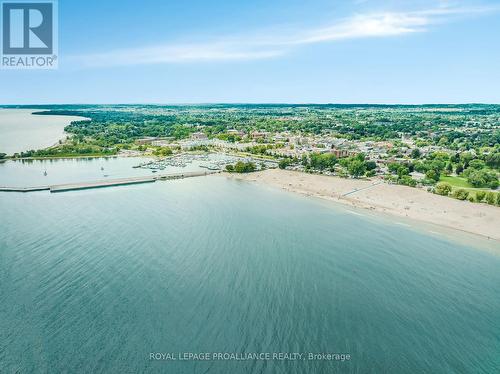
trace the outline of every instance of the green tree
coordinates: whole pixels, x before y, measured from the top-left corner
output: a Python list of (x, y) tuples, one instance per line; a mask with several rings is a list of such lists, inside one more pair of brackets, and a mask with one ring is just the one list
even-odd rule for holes
[(462, 152), (460, 155), (460, 159), (464, 165), (464, 168), (468, 167), (469, 162), (475, 157), (469, 152)]
[(377, 165), (375, 161), (366, 161), (365, 164), (367, 170), (370, 171), (375, 170), (377, 167)]
[(451, 185), (448, 183), (443, 182), (437, 184), (435, 189), (435, 193), (439, 195), (446, 196), (447, 196), (451, 193), (452, 189)]
[(484, 191), (476, 191), (475, 197), (476, 202), (480, 202), (483, 201), (486, 195), (486, 192)]
[(397, 173), (400, 178), (404, 176), (408, 176), (410, 172), (408, 167), (401, 165), (398, 169)]
[(421, 152), (419, 148), (414, 148), (411, 152), (411, 158), (416, 159), (420, 158), (421, 156)]
[(246, 162), (238, 161), (234, 166), (234, 171), (238, 173), (247, 173), (252, 172), (256, 170), (256, 167), (254, 163), (250, 162)]
[(472, 168), (477, 170), (482, 169), (486, 166), (485, 162), (482, 160), (478, 159), (474, 159), (469, 162), (469, 168)]
[(279, 161), (278, 165), (280, 169), (285, 169), (291, 164), (291, 160), (287, 158), (284, 158)]
[(468, 197), (469, 193), (467, 190), (463, 189), (458, 189), (454, 191), (452, 195), (453, 197), (459, 200), (466, 200)]
[(364, 162), (359, 160), (360, 159), (353, 159), (348, 165), (348, 171), (350, 175), (356, 178), (357, 178), (365, 173), (366, 169), (365, 164)]
[(159, 156), (168, 156), (173, 154), (173, 152), (171, 148), (167, 147), (161, 147), (159, 148), (154, 150), (153, 153), (154, 155)]
[(328, 169), (333, 170), (334, 165), (336, 164), (338, 160), (337, 159), (334, 154), (330, 153), (322, 153), (324, 154), (316, 153), (312, 153), (310, 156), (310, 166), (314, 169), (320, 170), (324, 170)]
[(451, 174), (453, 171), (453, 167), (451, 162), (448, 162), (446, 168), (446, 170), (447, 174)]
[(191, 133), (191, 128), (183, 125), (176, 125), (172, 127), (171, 134), (175, 139), (181, 139), (189, 137)]
[(495, 152), (487, 155), (485, 158), (486, 165), (494, 169), (500, 169), (500, 152)]
[(367, 170), (365, 174), (366, 177), (372, 177), (376, 175), (376, 174), (375, 170)]
[(387, 165), (389, 171), (394, 174), (398, 171), (400, 164), (396, 162), (392, 162)]
[(495, 204), (496, 198), (495, 193), (491, 192), (488, 192), (486, 195), (485, 200), (488, 204), (493, 205)]
[(468, 175), (467, 179), (469, 183), (478, 188), (481, 187), (488, 187), (493, 189), (497, 188), (499, 184), (498, 177), (495, 172), (486, 169), (476, 170), (472, 169), (467, 169)]
[(430, 168), (436, 171), (437, 174), (439, 174), (444, 170), (446, 165), (445, 162), (439, 159), (435, 159), (430, 162), (429, 167)]
[(432, 170), (428, 170), (425, 175), (427, 176), (425, 177), (432, 181), (436, 182), (439, 181), (440, 177), (439, 172), (438, 174), (435, 170), (431, 169)]
[(415, 187), (417, 184), (417, 182), (412, 178), (408, 175), (404, 175), (401, 177), (399, 177), (398, 182), (399, 184), (406, 185), (411, 187)]
[(366, 158), (364, 153), (359, 153), (355, 155), (354, 158), (355, 159), (356, 159), (360, 161), (365, 161), (365, 157)]

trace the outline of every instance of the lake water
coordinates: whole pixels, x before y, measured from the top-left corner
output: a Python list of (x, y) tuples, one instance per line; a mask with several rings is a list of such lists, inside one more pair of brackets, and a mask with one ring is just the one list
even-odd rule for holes
[(19, 152), (28, 150), (45, 148), (53, 145), (65, 137), (64, 132), (64, 127), (70, 124), (71, 121), (81, 120), (86, 119), (82, 117), (34, 115), (30, 113), (40, 110), (28, 109), (0, 109), (0, 153), (5, 153), (9, 155)]
[[(60, 193), (0, 193), (0, 373), (409, 373), (498, 373), (500, 368), (500, 257), (497, 252), (481, 250), (431, 236), (377, 216), (353, 214), (342, 206), (219, 176), (212, 176), (140, 185)], [(140, 159), (109, 159), (42, 161), (28, 163), (8, 162), (0, 165), (0, 184), (31, 185), (47, 179), (54, 183), (92, 179), (106, 172), (116, 177), (151, 171), (131, 168)], [(150, 360), (150, 354), (159, 352), (172, 354), (209, 352), (232, 353), (302, 353), (305, 360)], [(306, 359), (309, 353), (348, 353), (352, 359), (343, 362)]]
[[(366, 372), (417, 373), (497, 373), (500, 363), (500, 259), (497, 255), (433, 238), (397, 225), (353, 215), (338, 206), (220, 177), (204, 177), (153, 184), (64, 193), (0, 194), (0, 362), (4, 372), (53, 372), (280, 373)], [(153, 352), (337, 352), (351, 354), (350, 362), (308, 361), (154, 361), (148, 356)]]

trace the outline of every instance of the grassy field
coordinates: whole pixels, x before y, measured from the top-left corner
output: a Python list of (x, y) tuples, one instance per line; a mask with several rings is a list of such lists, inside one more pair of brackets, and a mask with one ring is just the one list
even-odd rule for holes
[(466, 178), (455, 176), (440, 176), (440, 182), (444, 182), (449, 183), (452, 187), (452, 191), (459, 189), (464, 189), (469, 192), (469, 196), (476, 197), (476, 192), (481, 191), (487, 192), (491, 191), (496, 192), (488, 188), (474, 188), (471, 184), (467, 182)]
[(455, 176), (441, 176), (440, 178), (440, 182), (444, 182), (448, 183), (453, 187), (461, 188), (465, 188), (469, 189), (470, 188), (474, 188), (471, 184), (467, 182), (466, 178)]

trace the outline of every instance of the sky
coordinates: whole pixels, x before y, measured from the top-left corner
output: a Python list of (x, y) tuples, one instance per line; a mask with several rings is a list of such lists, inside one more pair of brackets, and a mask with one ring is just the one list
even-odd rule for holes
[(500, 0), (432, 0), (341, 0), (210, 0), (106, 0), (58, 0), (59, 67), (55, 70), (0, 70), (0, 104), (131, 103), (396, 103), (410, 104), (431, 103), (500, 103)]

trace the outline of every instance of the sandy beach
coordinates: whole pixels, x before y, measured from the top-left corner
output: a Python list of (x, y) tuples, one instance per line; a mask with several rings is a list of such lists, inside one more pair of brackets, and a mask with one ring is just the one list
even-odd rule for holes
[(309, 196), (313, 196), (357, 207), (408, 218), (474, 234), (500, 241), (500, 208), (484, 204), (471, 203), (433, 194), (420, 189), (397, 185), (390, 185), (379, 180), (360, 180), (309, 174), (299, 172), (274, 169), (248, 174), (227, 174), (229, 177), (268, 185)]

